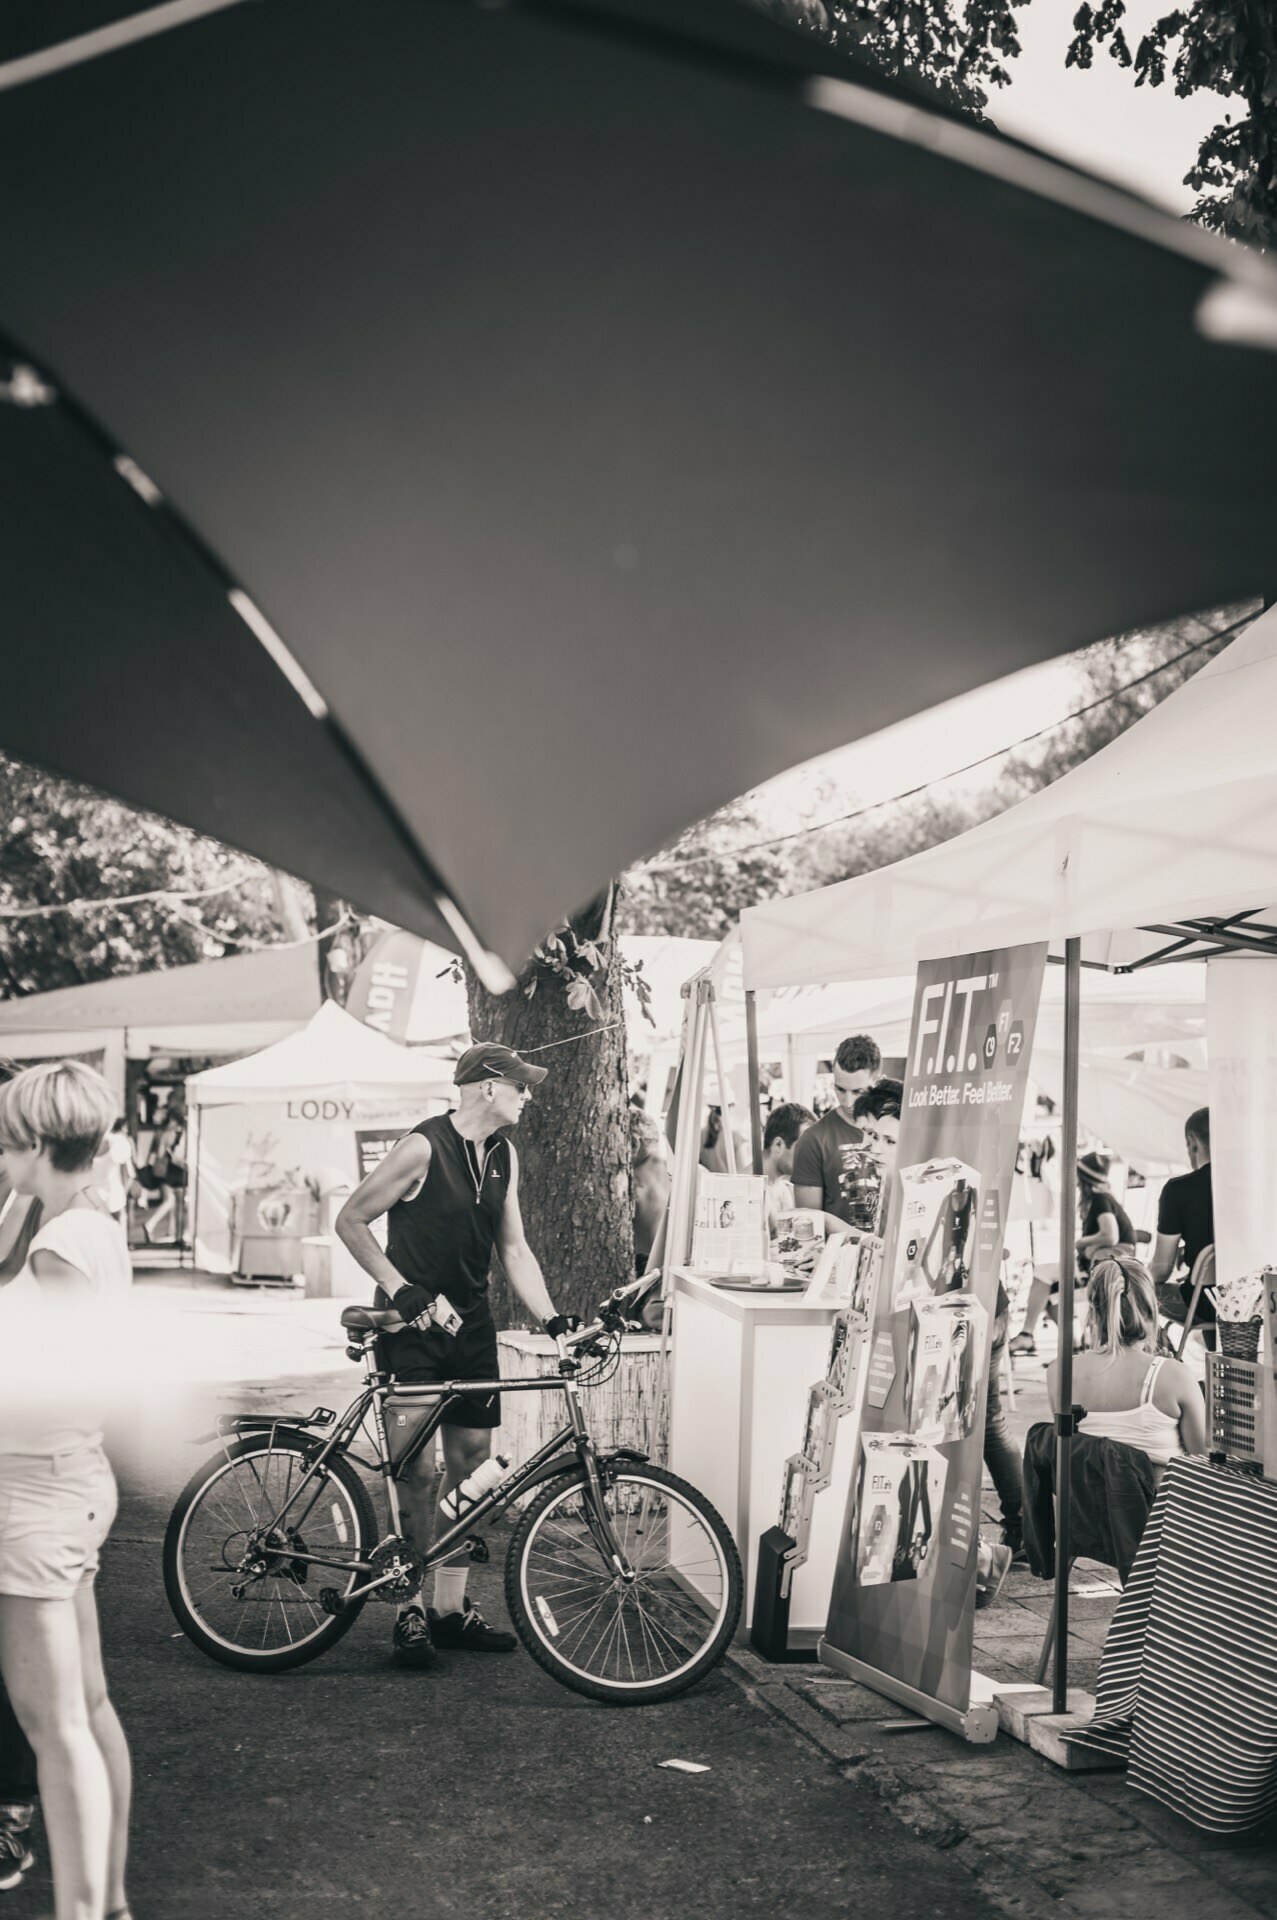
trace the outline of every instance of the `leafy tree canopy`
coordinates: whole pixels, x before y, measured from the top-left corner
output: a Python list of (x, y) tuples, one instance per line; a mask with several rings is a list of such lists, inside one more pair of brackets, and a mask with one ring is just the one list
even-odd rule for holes
[[(0, 998), (186, 963), (285, 940), (291, 930), (278, 876), (243, 855), (168, 822), (0, 755)], [(30, 912), (68, 902), (103, 901), (158, 892), (167, 897), (70, 911)]]

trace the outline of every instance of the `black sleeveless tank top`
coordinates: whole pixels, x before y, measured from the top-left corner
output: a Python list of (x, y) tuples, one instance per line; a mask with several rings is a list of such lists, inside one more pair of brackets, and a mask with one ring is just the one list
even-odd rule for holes
[(509, 1183), (512, 1156), (508, 1139), (498, 1132), (481, 1143), (468, 1142), (455, 1130), (450, 1113), (425, 1120), (412, 1130), (430, 1142), (431, 1160), (425, 1180), (415, 1196), (395, 1203), (388, 1211), (387, 1256), (406, 1280), (424, 1287), (432, 1293), (443, 1292), (456, 1310), (468, 1319), (486, 1307), (489, 1267)]

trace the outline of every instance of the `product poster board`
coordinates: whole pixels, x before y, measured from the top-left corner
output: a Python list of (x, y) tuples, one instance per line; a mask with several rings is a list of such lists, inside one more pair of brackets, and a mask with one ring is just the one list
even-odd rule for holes
[(874, 1310), (861, 1440), (840, 1547), (826, 1638), (827, 1646), (962, 1714), (970, 1707), (971, 1664), (986, 1390), (1002, 1250), (1024, 1098), (1046, 958), (1045, 943), (921, 963), (917, 977), (898, 1151), (886, 1203), (884, 1265)]

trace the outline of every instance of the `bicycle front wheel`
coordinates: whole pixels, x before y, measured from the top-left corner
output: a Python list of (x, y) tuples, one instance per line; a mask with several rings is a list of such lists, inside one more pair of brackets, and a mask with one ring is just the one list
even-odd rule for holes
[(606, 1557), (583, 1469), (552, 1482), (524, 1514), (512, 1540), (506, 1564), (506, 1599), (514, 1625), (532, 1657), (560, 1683), (593, 1699), (615, 1704), (648, 1704), (672, 1698), (698, 1682), (723, 1658), (740, 1618), (743, 1580), (737, 1549), (721, 1517), (695, 1487), (660, 1467), (636, 1464), (617, 1470), (604, 1469), (604, 1504), (630, 1575), (624, 1578)]
[(300, 1435), (260, 1433), (235, 1442), (194, 1474), (179, 1497), (167, 1527), (163, 1552), (165, 1588), (173, 1613), (189, 1638), (213, 1659), (241, 1670), (272, 1672), (299, 1666), (323, 1653), (347, 1632), (364, 1604), (356, 1599), (334, 1616), (320, 1602), (320, 1589), (331, 1585), (345, 1600), (361, 1576), (296, 1557), (309, 1554), (336, 1562), (366, 1560), (376, 1541), (375, 1515), (366, 1489), (347, 1461), (331, 1459), (306, 1484), (295, 1504), (276, 1521), (304, 1477), (315, 1449)]

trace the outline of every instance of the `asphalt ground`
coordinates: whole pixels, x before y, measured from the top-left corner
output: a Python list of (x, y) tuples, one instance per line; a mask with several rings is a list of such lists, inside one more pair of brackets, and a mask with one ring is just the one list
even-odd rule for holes
[[(387, 1660), (393, 1609), (370, 1606), (330, 1655), (288, 1675), (258, 1678), (218, 1667), (179, 1634), (163, 1594), (159, 1549), (166, 1510), (197, 1454), (174, 1444), (159, 1458), (124, 1465), (121, 1510), (100, 1577), (100, 1604), (111, 1686), (131, 1741), (138, 1776), (130, 1880), (137, 1920), (220, 1920), (249, 1911), (286, 1920), (329, 1920), (378, 1909), (411, 1916), (671, 1916), (687, 1914), (840, 1916), (859, 1904), (893, 1920), (944, 1914), (950, 1920), (993, 1912), (973, 1881), (805, 1741), (753, 1703), (737, 1677), (722, 1669), (682, 1700), (646, 1709), (610, 1709), (579, 1698), (544, 1675), (526, 1655), (450, 1655), (438, 1674), (403, 1673)], [(492, 1566), (474, 1570), (472, 1590), (491, 1619), (503, 1620), (499, 1567), (507, 1536), (494, 1534)], [(0, 1909), (18, 1920), (50, 1910), (44, 1846), (39, 1870)], [(693, 1776), (659, 1768), (671, 1756), (705, 1763), (711, 1771)]]

